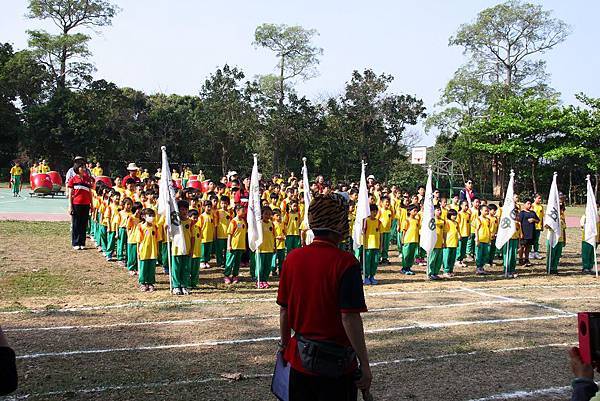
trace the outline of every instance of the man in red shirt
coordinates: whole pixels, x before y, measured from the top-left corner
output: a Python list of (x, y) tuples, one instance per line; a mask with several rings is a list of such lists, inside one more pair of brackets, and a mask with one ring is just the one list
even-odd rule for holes
[(70, 189), (69, 194), (69, 203), (68, 210), (72, 217), (72, 245), (74, 250), (83, 250), (85, 246), (87, 228), (92, 198), (91, 192), (93, 184), (93, 180), (87, 172), (85, 162), (79, 160), (75, 162), (73, 167), (75, 174), (67, 183), (67, 187)]
[[(289, 388), (289, 401), (319, 400), (336, 401), (357, 400), (357, 388), (368, 393), (372, 379), (360, 313), (367, 311), (363, 291), (360, 264), (354, 256), (337, 248), (344, 233), (348, 232), (348, 209), (342, 197), (335, 195), (317, 195), (309, 206), (309, 224), (316, 237), (310, 245), (292, 251), (285, 260), (282, 268), (277, 299), (280, 309), (281, 346), (284, 358), (291, 365)], [(319, 350), (334, 350), (336, 356), (333, 363), (329, 360), (307, 360), (313, 355), (323, 355)], [(325, 365), (340, 367), (326, 370), (317, 367)], [(360, 375), (356, 375), (358, 366), (356, 357), (360, 363)], [(292, 328), (296, 334), (291, 338)]]
[(139, 167), (134, 163), (129, 163), (128, 167), (127, 168), (128, 172), (127, 176), (123, 177), (122, 182), (124, 183), (128, 180), (126, 179), (132, 178), (136, 183), (141, 182), (141, 180), (139, 176)]

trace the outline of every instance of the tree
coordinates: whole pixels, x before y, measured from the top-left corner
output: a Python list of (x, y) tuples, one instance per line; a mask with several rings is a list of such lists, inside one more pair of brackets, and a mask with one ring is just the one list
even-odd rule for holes
[(29, 13), (27, 17), (44, 20), (49, 19), (59, 28), (59, 33), (54, 35), (42, 30), (29, 30), (29, 45), (42, 63), (48, 68), (54, 78), (56, 88), (61, 89), (72, 86), (79, 87), (85, 82), (91, 82), (90, 75), (94, 68), (92, 64), (86, 61), (90, 54), (88, 47), (90, 36), (83, 33), (72, 33), (78, 28), (82, 27), (95, 28), (110, 25), (113, 18), (118, 11), (118, 7), (105, 0), (29, 0)]

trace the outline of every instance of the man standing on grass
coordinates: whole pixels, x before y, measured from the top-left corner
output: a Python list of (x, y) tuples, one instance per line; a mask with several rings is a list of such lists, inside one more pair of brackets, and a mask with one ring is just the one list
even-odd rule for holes
[(523, 205), (523, 209), (519, 214), (518, 219), (521, 229), (521, 237), (519, 253), (519, 264), (528, 267), (532, 266), (529, 259), (529, 253), (534, 241), (536, 225), (539, 221), (537, 214), (532, 209), (532, 199), (526, 199)]
[[(317, 400), (342, 401), (357, 400), (358, 389), (368, 394), (372, 378), (364, 335), (363, 324), (360, 313), (367, 310), (364, 298), (360, 264), (353, 255), (338, 248), (340, 242), (349, 229), (347, 205), (338, 194), (315, 196), (309, 207), (309, 225), (316, 237), (310, 245), (291, 251), (284, 262), (278, 290), (277, 302), (280, 306), (280, 327), (282, 356), (291, 366), (289, 381), (289, 401)], [(291, 338), (291, 328), (296, 334)]]

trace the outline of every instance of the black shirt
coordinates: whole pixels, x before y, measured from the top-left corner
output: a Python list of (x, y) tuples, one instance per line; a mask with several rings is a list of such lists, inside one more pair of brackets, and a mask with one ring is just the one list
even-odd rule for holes
[[(534, 238), (535, 224), (540, 221), (535, 212), (531, 211), (522, 210), (519, 214), (518, 219), (521, 225), (521, 229), (523, 234), (523, 239), (530, 240)], [(535, 220), (532, 224), (527, 220), (531, 218)]]
[(18, 382), (17, 375), (15, 356), (14, 352), (11, 348), (7, 347), (0, 347), (0, 396), (9, 394), (16, 390)]

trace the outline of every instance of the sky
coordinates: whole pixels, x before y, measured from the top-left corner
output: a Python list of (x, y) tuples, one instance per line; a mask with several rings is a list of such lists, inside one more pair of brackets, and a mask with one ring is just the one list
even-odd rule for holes
[[(219, 67), (227, 63), (241, 68), (249, 78), (275, 71), (276, 59), (268, 50), (255, 48), (252, 44), (255, 27), (265, 22), (301, 26), (319, 31), (314, 43), (325, 50), (318, 67), (319, 74), (316, 78), (296, 84), (296, 91), (318, 102), (329, 96), (342, 94), (353, 70), (373, 69), (377, 73), (392, 74), (395, 78), (389, 89), (390, 93), (414, 95), (424, 100), (428, 112), (434, 111), (442, 89), (455, 72), (466, 60), (460, 47), (448, 47), (448, 40), (461, 24), (473, 21), (478, 12), (500, 2), (487, 0), (373, 0), (369, 2), (352, 0), (240, 0), (218, 1), (194, 0), (110, 0), (121, 8), (112, 25), (93, 32), (90, 47), (97, 70), (94, 77), (151, 93), (197, 94), (204, 80)], [(575, 93), (583, 92), (594, 97), (600, 97), (600, 80), (596, 79), (600, 68), (600, 53), (596, 51), (600, 34), (597, 17), (600, 13), (600, 2), (593, 0), (532, 0), (569, 24), (573, 31), (566, 41), (544, 55), (551, 78), (551, 85), (560, 92), (564, 103), (576, 103)], [(8, 42), (18, 49), (27, 47), (26, 30), (44, 28), (54, 33), (54, 27), (45, 22), (26, 18), (28, 0), (3, 0), (0, 15), (0, 42)], [(435, 140), (435, 133), (423, 134), (420, 145), (432, 145)]]

